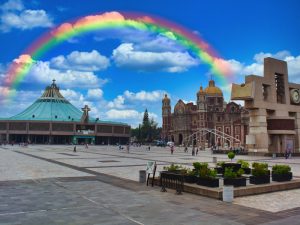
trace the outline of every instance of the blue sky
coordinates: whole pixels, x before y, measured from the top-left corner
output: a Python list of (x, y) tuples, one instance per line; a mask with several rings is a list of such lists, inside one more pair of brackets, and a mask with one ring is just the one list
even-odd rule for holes
[[(146, 107), (153, 118), (161, 125), (161, 99), (164, 93), (169, 93), (173, 107), (180, 98), (186, 101), (195, 101), (197, 92), (200, 85), (207, 86), (210, 68), (197, 59), (189, 50), (184, 48), (177, 43), (162, 36), (155, 34), (127, 29), (93, 32), (73, 38), (48, 51), (35, 65), (17, 89), (17, 96), (9, 103), (2, 103), (0, 110), (0, 117), (7, 117), (23, 110), (39, 97), (43, 89), (55, 78), (65, 97), (78, 107), (88, 104), (92, 107), (92, 115), (101, 119), (126, 122), (135, 127), (141, 120), (143, 112)], [(100, 0), (63, 0), (40, 1), (36, 0), (2, 0), (0, 4), (0, 77), (0, 90), (8, 66), (13, 60), (17, 59), (28, 46), (41, 35), (64, 22), (85, 16), (114, 11), (123, 12), (136, 12), (154, 15), (176, 23), (194, 32), (209, 43), (231, 67), (234, 72), (235, 82), (242, 82), (245, 75), (252, 74), (263, 75), (262, 58), (269, 56), (288, 61), (290, 81), (295, 82), (300, 82), (300, 13), (300, 3), (296, 0), (237, 1), (233, 0), (206, 1), (192, 0), (187, 1), (155, 0), (151, 1), (131, 0), (108, 1)], [(228, 85), (223, 88), (227, 102), (230, 89)], [(134, 56), (138, 53), (140, 57), (136, 59), (125, 60), (127, 55)], [(172, 59), (177, 57), (183, 59), (179, 64)]]

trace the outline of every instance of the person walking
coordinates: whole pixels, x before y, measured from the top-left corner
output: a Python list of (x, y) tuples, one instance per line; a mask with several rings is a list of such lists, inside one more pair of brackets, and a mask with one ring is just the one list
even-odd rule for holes
[(197, 146), (196, 153), (196, 157), (198, 154), (199, 148)]
[(174, 146), (172, 144), (171, 149), (171, 154), (173, 155), (174, 150)]
[(195, 156), (195, 148), (193, 146), (192, 151), (192, 156)]
[(73, 152), (76, 152), (76, 146), (74, 146)]

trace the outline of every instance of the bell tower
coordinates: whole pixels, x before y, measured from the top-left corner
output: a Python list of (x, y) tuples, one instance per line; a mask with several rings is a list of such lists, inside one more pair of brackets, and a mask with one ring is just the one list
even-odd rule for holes
[(165, 96), (162, 101), (162, 136), (163, 140), (168, 140), (168, 137), (171, 124), (171, 106), (170, 97), (169, 99), (166, 93)]
[(205, 112), (206, 108), (205, 101), (205, 93), (201, 84), (200, 89), (197, 93), (197, 110), (201, 112)]

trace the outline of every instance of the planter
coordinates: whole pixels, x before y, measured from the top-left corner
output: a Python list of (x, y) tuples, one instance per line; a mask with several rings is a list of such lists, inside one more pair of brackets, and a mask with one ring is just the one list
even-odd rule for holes
[(244, 174), (251, 174), (251, 168), (241, 168), (244, 170)]
[(270, 183), (270, 175), (264, 175), (262, 176), (250, 176), (250, 183), (253, 184), (261, 184)]
[(275, 181), (279, 182), (290, 181), (292, 178), (292, 172), (290, 172), (286, 174), (273, 174), (272, 172), (272, 180)]
[(161, 173), (175, 174), (181, 174), (182, 170), (175, 170), (171, 171), (161, 171)]
[(234, 187), (245, 186), (246, 186), (246, 177), (240, 177), (236, 178), (224, 178), (224, 185), (233, 185)]
[(189, 183), (196, 183), (197, 181), (197, 177), (196, 176), (184, 175), (184, 182)]
[(199, 185), (210, 187), (219, 187), (219, 179), (215, 178), (198, 178), (197, 183)]
[(217, 172), (217, 174), (223, 174), (224, 173), (224, 169), (221, 167), (215, 167), (215, 169)]
[(241, 168), (241, 164), (237, 163), (225, 163), (223, 168), (225, 172), (225, 168), (232, 167), (234, 172), (236, 172)]

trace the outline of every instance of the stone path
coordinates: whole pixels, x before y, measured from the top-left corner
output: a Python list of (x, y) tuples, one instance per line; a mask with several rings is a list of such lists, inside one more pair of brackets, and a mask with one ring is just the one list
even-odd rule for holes
[[(170, 190), (166, 193), (161, 193), (158, 187), (153, 188), (137, 183), (139, 170), (144, 169), (147, 161), (156, 160), (160, 168), (173, 162), (191, 166), (193, 161), (207, 161), (212, 166), (212, 155), (208, 152), (201, 152), (198, 156), (194, 157), (177, 148), (174, 155), (170, 155), (168, 148), (151, 148), (150, 152), (143, 148), (131, 148), (131, 153), (121, 152), (114, 146), (90, 146), (88, 150), (78, 145), (76, 154), (72, 152), (73, 146), (47, 146), (37, 145), (26, 148), (17, 146), (0, 146), (0, 224), (139, 224), (284, 224), (299, 224), (300, 200), (300, 190), (294, 190), (234, 199), (234, 204), (225, 203), (217, 200), (185, 193), (179, 196)], [(265, 161), (270, 164), (285, 163), (292, 166), (294, 174), (300, 176), (300, 158), (284, 159), (275, 159), (263, 157), (239, 156), (241, 158), (253, 161)], [(217, 155), (218, 160), (228, 160), (226, 155)]]

